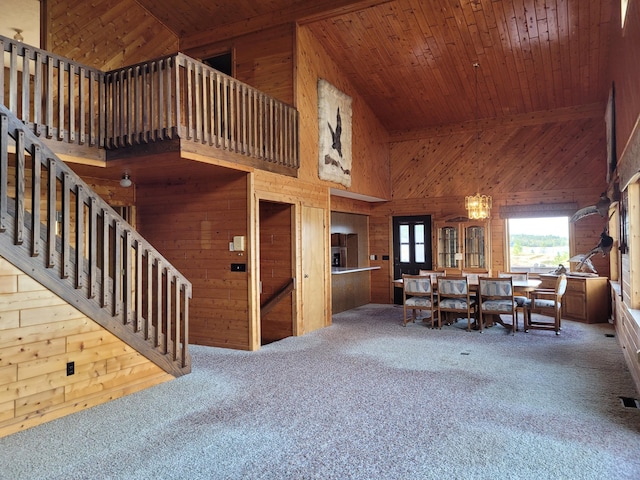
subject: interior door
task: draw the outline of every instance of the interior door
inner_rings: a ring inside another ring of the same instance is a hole
[[[428,270],[432,269],[431,226],[431,218],[428,214],[423,216],[413,216],[393,217],[393,246],[394,268],[394,278],[401,278],[402,274],[418,274],[421,269]],[[398,304],[402,304],[402,288],[394,288],[394,303]]]
[[[326,226],[325,221],[325,210],[320,208],[302,206],[302,330],[302,334],[327,326],[326,311],[325,264],[329,257],[325,253]]]

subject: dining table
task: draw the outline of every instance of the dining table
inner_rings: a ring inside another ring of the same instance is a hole
[[[513,280],[512,284],[514,292],[519,293],[524,293],[525,295],[539,287],[541,283],[541,279],[529,279],[525,280]],[[485,327],[490,327],[497,323],[508,329],[512,328],[512,324],[506,324],[500,317],[500,315],[494,314],[487,316],[488,320],[486,322]],[[474,280],[469,282],[469,288],[470,292],[477,292],[478,286],[479,284],[476,278],[472,278]],[[396,287],[403,288],[403,278],[393,279],[393,285]],[[437,281],[431,283],[435,293],[437,290]]]

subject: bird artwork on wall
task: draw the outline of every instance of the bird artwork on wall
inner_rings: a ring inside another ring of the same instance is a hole
[[[599,200],[596,204],[585,207],[581,209],[574,213],[570,219],[570,223],[574,223],[586,217],[591,215],[598,214],[602,217],[607,217],[609,208],[611,202],[605,191],[600,196]]]
[[[351,137],[352,133],[351,126],[351,98],[325,80],[321,79],[318,82],[318,107],[319,129],[319,159],[318,170],[320,179],[336,182],[348,187],[351,185]]]
[[[594,273],[598,273],[591,262],[591,258],[596,254],[601,253],[603,257],[610,253],[614,243],[614,239],[608,235],[608,230],[606,227],[601,234],[599,243],[595,247],[585,254],[577,255],[569,259],[572,262],[579,262],[575,270],[578,272],[589,270]]]

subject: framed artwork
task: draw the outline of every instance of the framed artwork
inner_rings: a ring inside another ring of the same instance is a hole
[[[318,166],[319,178],[341,184],[347,187],[351,185],[352,151],[352,99],[325,80],[319,78],[318,83],[319,150]]]
[[[610,182],[617,168],[615,128],[615,95],[614,86],[612,85],[609,94],[609,96],[605,113],[606,134],[607,148],[607,170],[606,181]]]

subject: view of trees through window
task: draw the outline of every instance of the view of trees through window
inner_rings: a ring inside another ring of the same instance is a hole
[[[513,218],[508,220],[510,271],[526,271],[534,273],[545,273],[555,270],[559,264],[563,264],[569,270],[569,226],[567,217],[553,217],[549,218]]]

